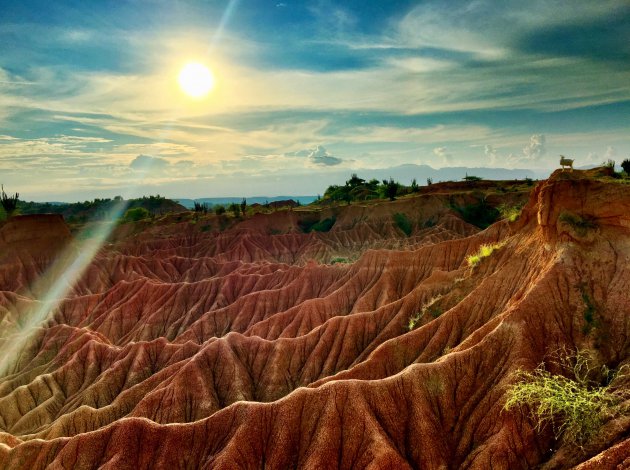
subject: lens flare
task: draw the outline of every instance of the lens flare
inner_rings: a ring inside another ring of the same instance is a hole
[[[39,277],[32,287],[33,292],[46,292],[43,296],[37,300],[34,308],[25,316],[20,318],[20,328],[3,345],[0,349],[0,377],[11,374],[18,366],[25,346],[44,321],[52,317],[53,313],[68,296],[92,261],[96,256],[116,225],[116,221],[120,218],[127,206],[126,201],[120,201],[113,206],[105,218],[108,222],[101,223],[97,230],[92,230],[88,233],[80,233],[75,238],[75,242],[69,244],[56,258],[43,275]]]

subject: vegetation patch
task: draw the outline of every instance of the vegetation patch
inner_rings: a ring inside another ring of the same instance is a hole
[[[122,222],[134,222],[142,220],[147,218],[151,215],[148,210],[142,207],[135,207],[137,208],[128,209],[125,213],[122,219]]]
[[[493,244],[485,244],[481,245],[479,249],[475,254],[467,256],[466,260],[469,266],[473,268],[478,265],[481,260],[489,256],[496,250],[501,248],[505,243],[495,243]]]
[[[17,208],[19,197],[19,193],[15,193],[14,195],[7,195],[4,190],[4,188],[2,185],[0,195],[0,204],[2,207],[4,214],[4,218],[10,218],[15,212]]]
[[[335,219],[334,217],[332,218],[327,218],[320,221],[316,223],[312,226],[312,230],[314,231],[321,232],[327,232],[331,230],[335,223]]]
[[[365,180],[356,174],[352,174],[350,179],[346,181],[344,185],[332,185],[327,188],[322,198],[315,201],[314,204],[324,204],[333,202],[345,202],[349,204],[354,201],[364,201],[387,198],[392,201],[401,196],[420,192],[421,188],[416,179],[413,179],[409,187],[396,181],[391,178],[380,181],[376,179]],[[430,177],[427,181],[428,186],[432,183]]]
[[[204,203],[200,203],[196,201],[194,201],[194,211],[197,213],[201,213],[205,214],[209,212],[211,208],[209,204],[205,202]]]
[[[522,209],[523,205],[517,205],[501,204],[497,209],[500,215],[501,219],[508,220],[509,222],[513,222],[517,220],[520,216]]]
[[[394,213],[393,218],[397,227],[407,235],[405,236],[410,236],[412,232],[412,225],[410,221],[406,215],[402,213]]]
[[[560,221],[572,227],[578,236],[583,237],[587,234],[589,230],[598,228],[598,226],[594,219],[588,216],[583,216],[567,212],[562,212],[559,217]]]
[[[409,319],[407,324],[407,328],[410,332],[411,331],[415,328],[419,321],[423,318],[424,312],[425,311],[420,311],[422,312],[417,312],[409,317]]]
[[[435,226],[437,223],[437,217],[434,216],[424,221],[423,225],[422,223],[423,228],[429,228]]]
[[[581,446],[595,436],[603,424],[609,419],[629,411],[620,405],[630,394],[627,390],[613,388],[615,380],[627,375],[627,368],[623,368],[614,373],[605,367],[598,369],[591,367],[587,354],[579,351],[574,354],[563,354],[554,364],[561,370],[561,374],[551,374],[542,363],[533,371],[518,370],[515,375],[516,381],[507,391],[507,400],[504,407],[507,411],[513,408],[527,409],[537,431],[541,431],[551,425],[557,440],[562,436],[566,443]]]
[[[582,333],[586,335],[590,333],[593,328],[597,326],[595,317],[596,311],[595,307],[588,293],[587,293],[582,286],[581,293],[582,299],[584,303],[584,313],[583,311],[584,324],[582,329]]]
[[[485,197],[481,197],[477,203],[461,206],[451,204],[451,208],[457,212],[461,216],[463,220],[482,229],[486,228],[499,219],[500,215],[498,210],[487,203]]]
[[[443,312],[442,306],[437,305],[442,298],[444,296],[440,294],[432,298],[428,303],[423,306],[421,313],[421,317],[426,314],[430,315],[434,319],[439,317]]]
[[[333,217],[321,220],[313,219],[306,219],[298,221],[298,225],[304,233],[308,233],[313,231],[320,232],[327,232],[331,230],[335,223],[336,219]]]

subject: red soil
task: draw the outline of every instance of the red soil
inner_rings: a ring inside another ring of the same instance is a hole
[[[321,217],[336,216],[331,232],[303,234],[299,230],[300,210],[259,214],[222,232],[216,219],[144,225],[139,232],[124,226],[101,252],[47,320],[31,334],[0,380],[0,468],[427,468],[511,469],[516,468],[628,468],[630,417],[620,417],[606,424],[600,435],[581,451],[554,440],[552,432],[535,433],[529,420],[518,411],[504,412],[505,393],[516,368],[533,368],[560,347],[593,349],[599,362],[615,368],[629,362],[630,334],[628,291],[630,284],[630,186],[600,181],[580,171],[557,173],[536,187],[518,222],[499,222],[481,233],[449,212],[444,194],[430,194],[393,202],[328,209]],[[20,326],[36,305],[35,278],[60,269],[50,264],[69,236],[60,219],[17,219],[0,229],[0,346],[20,340]],[[483,244],[502,241],[504,245],[471,269],[465,259]],[[404,213],[414,222],[414,232],[407,238],[392,222],[393,213]],[[585,230],[571,225],[564,213],[576,214],[591,223]],[[586,296],[595,307],[595,324],[585,325]],[[407,322],[424,308],[425,312],[410,332]],[[332,258],[347,258],[331,265]]]

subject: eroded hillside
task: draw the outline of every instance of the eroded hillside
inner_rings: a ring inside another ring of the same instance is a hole
[[[68,279],[60,302],[48,294],[82,251],[60,219],[32,217],[14,220],[0,229],[0,348],[17,352],[3,358],[0,385],[0,468],[9,468],[410,468],[437,469],[618,468],[630,465],[630,415],[613,417],[583,450],[556,440],[550,428],[540,434],[522,412],[503,410],[506,391],[517,368],[533,369],[559,348],[592,350],[597,362],[616,370],[630,361],[630,186],[577,171],[557,172],[534,189],[516,222],[500,221],[483,231],[463,221],[449,206],[452,195],[440,192],[400,200],[327,209],[318,218],[335,220],[330,231],[304,233],[305,219],[314,215],[296,210],[262,214],[224,226],[216,219],[182,220],[181,215],[154,222],[120,227],[77,279]],[[497,248],[472,267],[466,259],[486,243]],[[45,311],[45,321],[25,332],[29,316]],[[403,213],[412,226],[408,237],[392,215]]]

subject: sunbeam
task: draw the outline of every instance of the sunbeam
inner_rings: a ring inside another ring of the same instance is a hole
[[[20,323],[20,329],[13,334],[11,340],[5,341],[0,350],[0,377],[11,374],[19,364],[21,355],[26,344],[31,336],[42,323],[49,319],[63,300],[67,297],[101,248],[125,210],[127,203],[122,199],[114,205],[104,218],[107,222],[101,223],[97,230],[89,233],[79,233],[71,243],[57,256],[55,260],[32,286],[32,292],[45,292],[42,296],[36,300],[36,305]]]
[[[230,0],[224,11],[220,21],[219,25],[214,34],[211,43],[211,47],[214,47],[219,41],[222,35],[225,28],[233,14],[239,1],[240,0]]]

